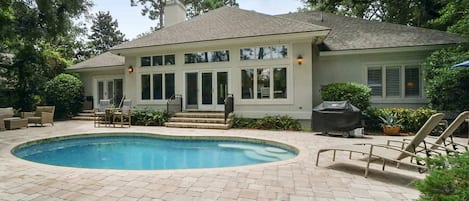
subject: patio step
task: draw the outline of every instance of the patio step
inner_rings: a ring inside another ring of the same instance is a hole
[[[183,112],[175,113],[165,124],[166,127],[189,128],[195,128],[218,129],[227,129],[231,128],[232,124],[232,120],[234,116],[232,113],[228,116],[226,124],[224,118],[224,111],[196,110],[189,110]]]
[[[77,114],[77,116],[72,117],[72,120],[76,120],[93,121],[94,119],[94,110],[83,110],[83,111]]]

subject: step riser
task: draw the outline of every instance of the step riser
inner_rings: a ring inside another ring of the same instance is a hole
[[[174,118],[170,118],[169,122],[179,122],[196,123],[214,123],[223,124],[225,123],[224,119],[218,119],[212,118],[214,119],[200,118],[176,118],[172,117]],[[231,120],[232,119],[227,119],[227,122],[230,122]]]
[[[229,128],[229,124],[223,125],[214,124],[212,125],[205,125],[187,124],[174,124],[170,122],[165,124],[166,127],[181,128],[190,128],[207,129],[227,129]]]

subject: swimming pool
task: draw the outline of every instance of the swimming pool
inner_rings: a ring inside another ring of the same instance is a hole
[[[232,137],[195,137],[169,136],[140,133],[106,133],[104,134],[95,134],[77,135],[47,139],[29,142],[16,147],[11,151],[13,155],[30,161],[52,165],[85,168],[108,169],[141,170],[184,169],[201,168],[229,167],[272,162],[291,159],[297,155],[298,151],[293,147],[280,143],[262,140]]]

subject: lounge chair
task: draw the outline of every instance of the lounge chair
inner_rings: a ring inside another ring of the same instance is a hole
[[[128,125],[130,128],[131,124],[131,100],[129,99],[125,99],[122,104],[122,107],[117,111],[113,113],[113,121],[114,125],[116,124],[120,124],[122,128],[123,126],[124,125]],[[118,119],[120,119],[120,121],[116,121],[116,117]]]
[[[426,140],[427,144],[431,145],[430,149],[431,151],[435,151],[439,150],[444,151],[448,154],[457,152],[460,153],[468,151],[468,147],[469,146],[458,143],[453,140],[453,133],[464,123],[466,119],[469,119],[469,111],[465,111],[461,113],[460,113],[451,124],[447,127],[445,129],[437,138],[431,137],[429,136],[430,139],[435,139],[433,140]],[[411,139],[404,139],[403,141],[389,140],[388,141],[388,146],[392,142],[396,142],[398,143],[405,144]],[[461,152],[460,150],[461,148],[465,149]]]
[[[107,120],[106,109],[110,107],[110,100],[108,99],[104,99],[99,101],[99,105],[97,109],[94,110],[94,127],[100,126],[98,125],[101,123],[109,122]]]
[[[368,156],[367,163],[365,170],[365,177],[367,177],[369,168],[371,162],[373,157],[380,158],[383,162],[382,170],[384,171],[385,166],[386,162],[396,162],[398,166],[401,164],[405,164],[419,169],[419,171],[426,169],[426,166],[417,161],[417,163],[406,162],[401,160],[410,157],[417,157],[418,149],[423,142],[424,149],[426,146],[425,139],[429,134],[439,123],[443,118],[445,114],[439,113],[432,115],[420,129],[410,142],[408,142],[403,148],[401,147],[390,146],[385,144],[373,144],[369,143],[346,145],[329,148],[320,149],[317,154],[316,162],[316,166],[318,166],[319,159],[320,153],[328,151],[333,151],[333,156],[332,160],[335,161],[336,151],[344,151],[349,152],[349,158],[351,158],[352,153],[360,153]],[[425,152],[428,158],[429,152]]]
[[[54,123],[54,118],[55,106],[37,106],[35,112],[23,112],[22,114],[23,118],[28,119],[28,123],[41,124],[42,127],[45,124],[50,123],[53,127]]]

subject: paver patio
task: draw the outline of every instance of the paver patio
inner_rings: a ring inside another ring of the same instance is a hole
[[[146,127],[134,126],[130,128],[94,128],[92,122],[78,121],[57,122],[53,127],[38,127],[0,132],[0,200],[170,200],[244,200],[346,200],[410,200],[418,198],[419,192],[411,186],[411,181],[425,177],[414,170],[398,169],[389,165],[385,172],[381,171],[380,164],[373,164],[368,178],[363,178],[365,161],[360,161],[358,156],[353,157],[357,160],[348,160],[346,153],[339,153],[336,163],[331,162],[332,153],[322,153],[319,167],[314,166],[317,149],[338,144],[360,142],[386,142],[387,136],[375,136],[363,138],[347,138],[323,136],[305,132],[246,130],[235,129],[227,130],[179,129],[160,127]],[[179,170],[133,171],[88,169],[61,167],[35,163],[16,158],[10,152],[11,148],[23,142],[50,137],[86,133],[98,133],[100,132],[139,132],[190,136],[215,135],[251,137],[282,142],[295,146],[300,150],[299,156],[291,160],[265,164],[226,168]]]

